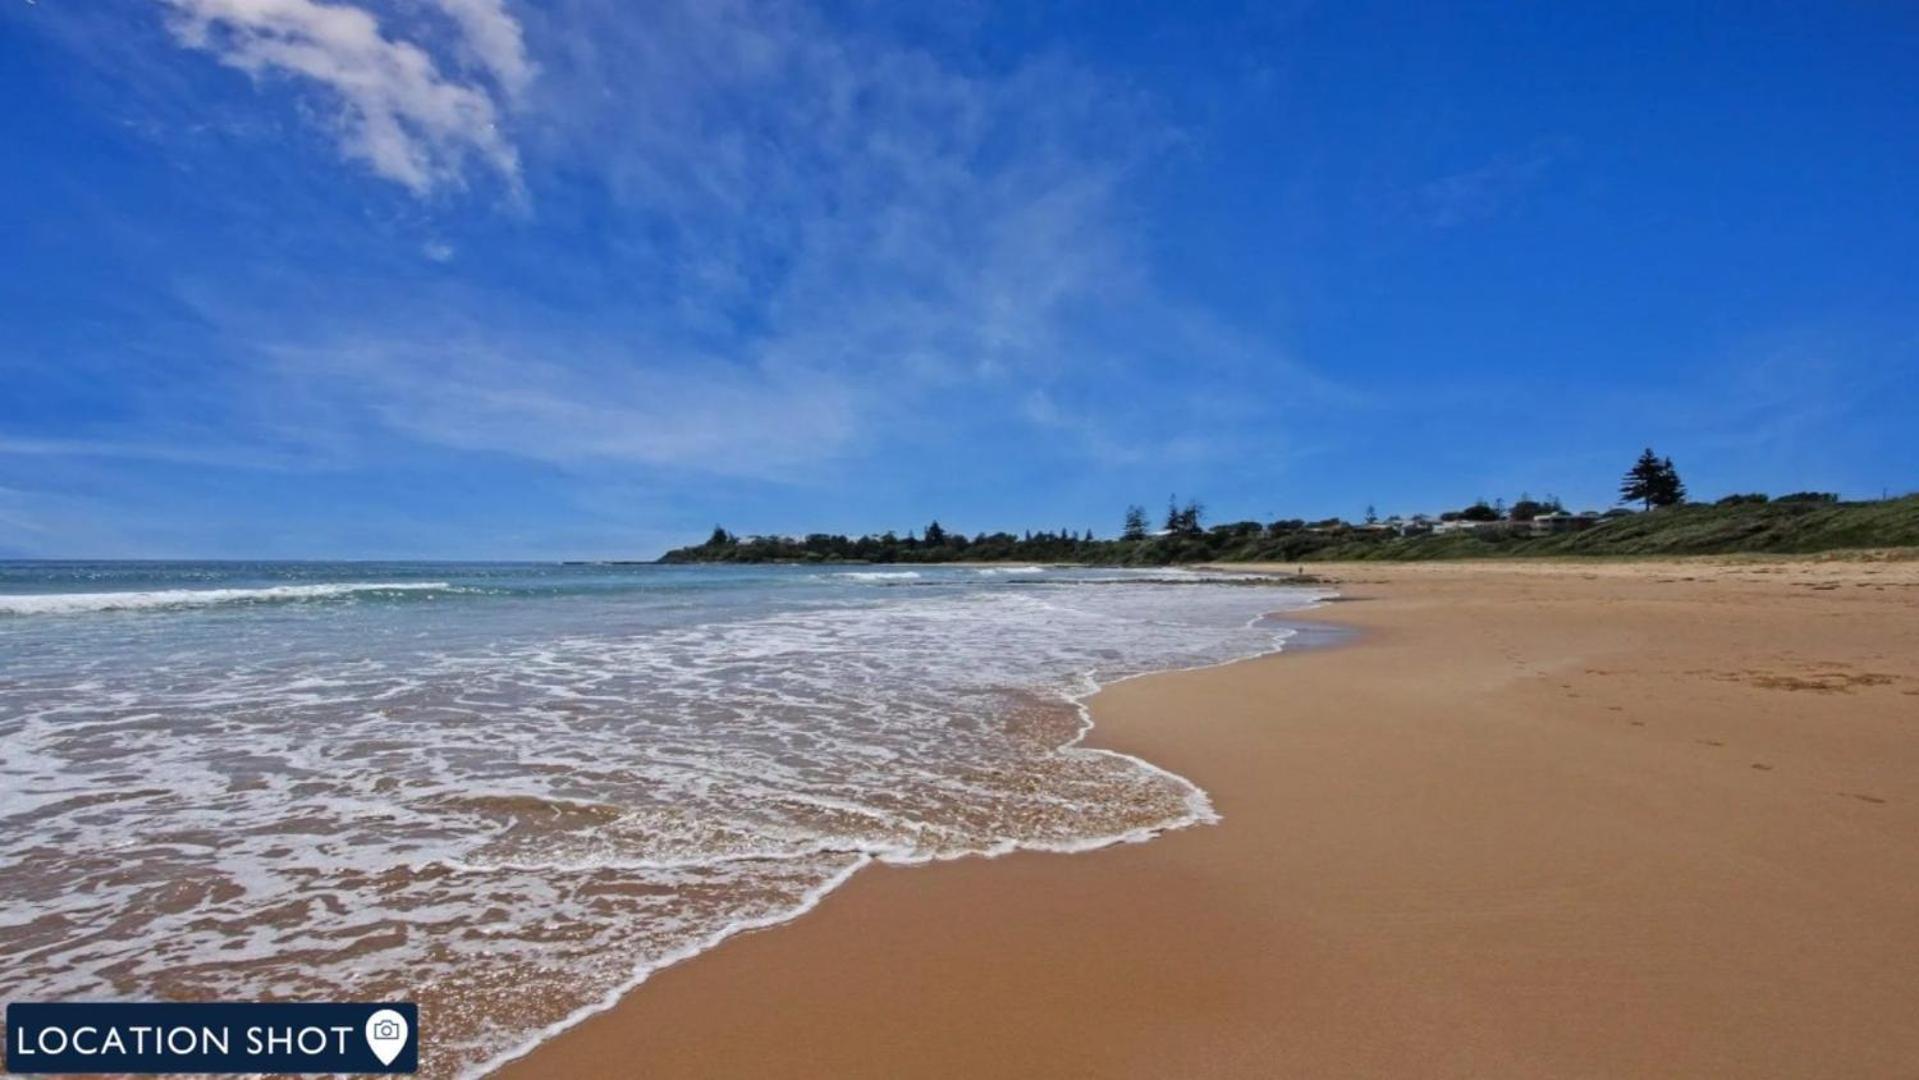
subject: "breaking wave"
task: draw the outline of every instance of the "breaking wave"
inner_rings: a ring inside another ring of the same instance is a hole
[[[0,595],[0,614],[21,615],[52,615],[112,611],[203,607],[222,604],[324,600],[365,593],[424,592],[449,590],[447,582],[385,582],[381,583],[335,583],[275,586],[254,588],[184,589],[145,591]]]

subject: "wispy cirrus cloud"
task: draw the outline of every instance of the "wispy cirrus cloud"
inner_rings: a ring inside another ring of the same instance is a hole
[[[538,70],[528,57],[520,22],[507,10],[504,0],[429,0],[432,4],[456,25],[460,33],[459,50],[464,62],[479,68],[489,75],[510,100],[517,100],[527,89]]]
[[[234,141],[217,165],[261,170],[335,215],[324,224],[271,217],[295,241],[323,228],[340,237],[354,269],[267,252],[244,269],[193,264],[160,281],[200,360],[190,376],[157,380],[116,415],[13,448],[71,471],[127,466],[181,473],[264,464],[342,475],[456,468],[538,477],[590,501],[605,484],[630,484],[690,506],[718,486],[775,499],[925,482],[930,476],[1029,477],[1196,469],[1265,442],[1284,409],[1254,407],[1276,382],[1291,382],[1290,401],[1339,405],[1337,390],[1257,339],[1162,290],[1135,200],[1182,134],[1147,96],[1064,53],[1010,54],[988,61],[965,24],[902,33],[885,10],[749,0],[665,0],[637,9],[607,0],[558,0],[535,9],[496,0],[341,0],[169,0],[173,41],[335,102],[340,145],[377,174],[429,198],[361,208],[326,174]],[[522,186],[534,213],[517,217],[442,195],[486,171]],[[226,85],[227,107],[269,116],[281,103]],[[1155,376],[1171,362],[1185,374],[1174,394]],[[210,67],[168,47],[166,68]]]
[[[598,346],[577,342],[557,349],[551,340],[401,340],[388,336],[375,340],[330,340],[324,346],[269,347],[276,407],[367,417],[389,431],[430,444],[567,465],[637,465],[761,479],[783,479],[836,454],[855,436],[861,393],[845,381],[802,369],[770,370],[721,362],[636,364],[630,356],[597,353]]]
[[[284,77],[318,89],[334,106],[336,134],[344,154],[418,194],[462,183],[468,161],[478,161],[517,187],[520,174],[519,153],[503,132],[503,107],[523,91],[533,75],[517,23],[497,0],[434,0],[456,29],[460,48],[478,74],[443,66],[424,43],[399,37],[366,8],[308,0],[165,0],[171,11],[169,27],[180,44],[213,54],[219,61],[257,78]]]
[[[193,305],[231,338],[270,358],[277,377],[325,399],[327,417],[355,417],[422,443],[564,463],[623,462],[698,472],[789,477],[899,438],[965,441],[969,428],[1027,425],[1039,436],[1061,430],[1028,408],[1037,392],[1098,407],[1072,383],[1122,381],[1168,348],[1217,352],[1226,368],[1261,362],[1253,343],[1191,332],[1202,321],[1159,298],[1126,211],[1130,178],[1179,138],[1144,101],[1062,58],[1036,57],[1004,70],[968,69],[873,27],[834,21],[801,5],[695,2],[652,4],[639,19],[620,5],[574,0],[547,11],[530,41],[540,58],[540,91],[530,103],[525,177],[537,198],[592,213],[596,273],[582,282],[605,299],[585,320],[555,304],[488,290],[408,289],[401,299],[338,296],[324,279],[294,285],[320,319],[257,323],[246,312],[275,304],[210,292]],[[1158,445],[1193,446],[1190,416],[1127,416],[1127,426]],[[1050,451],[1108,464],[1128,457],[1119,441],[1088,438],[1052,442]],[[454,245],[436,238],[420,248],[430,262],[450,259]],[[580,273],[570,250],[535,268]],[[961,395],[967,410],[937,407]]]
[[[1433,228],[1446,229],[1494,217],[1542,181],[1572,150],[1571,141],[1563,138],[1539,139],[1518,150],[1503,152],[1471,168],[1449,174],[1423,184],[1411,194],[1411,210]]]
[[[323,439],[303,437],[306,433],[290,430],[212,431],[200,426],[166,429],[132,424],[124,435],[39,437],[0,432],[0,461],[13,460],[132,462],[258,472],[298,472],[339,468],[348,458],[339,447],[328,446]]]
[[[616,211],[608,242],[659,285],[654,295],[685,326],[724,313],[770,349],[863,359],[876,365],[957,376],[1031,369],[1059,358],[1063,326],[1078,305],[1138,290],[1140,255],[1122,219],[1126,176],[1165,147],[1172,134],[1144,102],[1064,60],[1037,57],[1006,70],[972,70],[884,33],[793,4],[668,1],[632,19],[621,4],[576,0],[556,8],[552,24],[573,29],[547,38],[546,117],[530,149],[546,161],[591,163],[592,182]]]

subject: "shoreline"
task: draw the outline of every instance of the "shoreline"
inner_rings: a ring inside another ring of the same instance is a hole
[[[1147,771],[1168,777],[1188,789],[1186,818],[1173,823],[1095,838],[1062,847],[1010,841],[993,849],[911,860],[891,859],[868,851],[858,861],[808,894],[803,905],[794,911],[731,927],[636,970],[632,978],[601,999],[548,1026],[517,1047],[509,1049],[462,1072],[462,1076],[492,1076],[537,1054],[543,1046],[583,1023],[620,1006],[621,1002],[663,971],[694,960],[740,936],[778,928],[801,920],[862,871],[879,866],[910,869],[946,863],[996,860],[1018,855],[1081,855],[1121,845],[1147,843],[1174,832],[1220,823],[1207,791],[1196,782],[1137,755],[1087,741],[1098,725],[1090,701],[1110,688],[1132,680],[1161,675],[1203,671],[1279,656],[1307,626],[1282,625],[1271,647],[1264,651],[1188,667],[1135,672],[1101,684],[1091,673],[1084,675],[1090,688],[1063,696],[1062,702],[1076,711],[1080,725],[1073,737],[1061,745],[1060,750],[1074,748],[1126,758]],[[1314,611],[1339,596],[1328,591],[1301,608],[1283,608],[1258,616],[1253,622]]]
[[[1136,756],[1209,792],[1225,822],[1064,858],[1029,852],[908,867],[872,866],[776,933],[741,933],[507,1064],[497,1075],[1009,1075],[1296,1074],[1305,1075],[1902,1074],[1919,1065],[1917,929],[1896,898],[1919,888],[1919,855],[1913,853],[1915,732],[1897,719],[1919,693],[1913,610],[1919,565],[1846,562],[1691,562],[1330,567],[1354,604],[1285,614],[1286,621],[1354,625],[1367,639],[1357,648],[1312,648],[1106,685],[1089,702],[1098,726],[1084,745]],[[1739,744],[1753,763],[1714,761]],[[1681,655],[1716,667],[1666,670]]]

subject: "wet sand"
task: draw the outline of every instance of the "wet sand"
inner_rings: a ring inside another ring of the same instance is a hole
[[[1094,744],[1126,750],[1194,779],[1211,792],[1225,821],[1106,851],[867,870],[796,923],[744,936],[672,969],[504,1070],[508,1076],[790,1077],[1019,1076],[1919,1076],[1919,561],[1828,561],[1320,566],[1345,596],[1311,617],[1357,631],[1350,644],[1121,683],[1096,696]]]

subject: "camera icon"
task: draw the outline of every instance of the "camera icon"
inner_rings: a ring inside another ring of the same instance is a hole
[[[406,1047],[408,1043],[410,1024],[406,1017],[393,1009],[383,1008],[376,1011],[366,1019],[364,1030],[368,1047],[382,1065],[391,1065]]]

